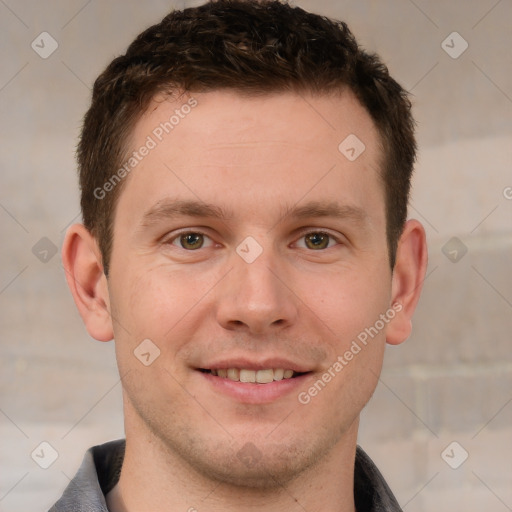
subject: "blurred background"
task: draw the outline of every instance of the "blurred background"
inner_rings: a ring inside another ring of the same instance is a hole
[[[430,263],[411,338],[403,345],[388,348],[380,385],[362,416],[359,442],[379,466],[405,512],[469,510],[512,511],[512,98],[512,3],[507,0],[380,0],[294,0],[294,5],[346,21],[362,46],[380,53],[395,78],[412,93],[420,148],[409,215],[422,221],[428,233]],[[59,252],[67,226],[79,219],[79,200],[74,153],[82,117],[88,107],[92,83],[101,70],[130,43],[141,30],[161,19],[169,10],[202,2],[113,0],[0,0],[0,227],[2,232],[0,278],[1,355],[0,370],[0,511],[48,510],[77,470],[87,447],[123,436],[121,390],[112,344],[95,342],[84,329],[66,285]]]

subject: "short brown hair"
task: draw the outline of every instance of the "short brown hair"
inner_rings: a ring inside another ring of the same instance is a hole
[[[406,92],[389,74],[386,67],[377,56],[361,49],[345,23],[332,20],[274,0],[216,0],[195,8],[173,11],[160,22],[141,33],[128,48],[126,54],[115,58],[95,82],[91,105],[85,116],[77,154],[79,167],[83,223],[98,241],[102,256],[104,271],[107,276],[112,245],[115,206],[123,185],[122,181],[104,197],[98,198],[97,190],[102,187],[122,164],[127,155],[129,138],[134,126],[156,94],[180,91],[201,92],[228,89],[250,94],[292,91],[300,92],[327,93],[349,87],[371,116],[380,134],[383,151],[381,175],[384,183],[386,210],[386,228],[390,265],[394,267],[397,244],[406,219],[411,177],[416,151],[411,105]]]

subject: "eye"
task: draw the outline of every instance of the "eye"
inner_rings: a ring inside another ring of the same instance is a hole
[[[334,236],[328,233],[321,231],[315,231],[304,234],[299,240],[304,240],[304,244],[302,247],[299,243],[299,247],[306,248],[314,250],[321,250],[326,249],[335,245],[339,242]]]
[[[178,247],[187,250],[191,251],[199,249],[205,247],[205,242],[208,241],[212,242],[210,238],[206,235],[200,232],[190,231],[188,232],[183,232],[168,240],[167,243]]]

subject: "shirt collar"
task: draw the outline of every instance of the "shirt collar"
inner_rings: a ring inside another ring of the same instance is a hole
[[[125,440],[121,439],[93,447],[88,450],[77,473],[65,490],[63,495],[48,512],[68,512],[72,510],[86,510],[90,512],[108,512],[105,496],[116,484],[119,478],[125,450]],[[354,498],[357,512],[403,512],[378,469],[365,452],[358,446],[356,452],[354,479]]]

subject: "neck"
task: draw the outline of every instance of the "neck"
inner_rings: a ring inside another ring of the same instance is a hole
[[[107,496],[107,504],[110,512],[134,512],[140,510],[151,510],[155,512],[178,510],[193,512],[237,512],[241,509],[274,512],[285,510],[335,512],[355,512],[354,497],[354,468],[358,420],[343,437],[324,457],[292,480],[283,484],[276,479],[274,488],[259,488],[235,485],[212,480],[198,472],[178,455],[174,453],[155,436],[146,430],[130,432],[130,421],[126,426],[126,450],[119,482]]]

